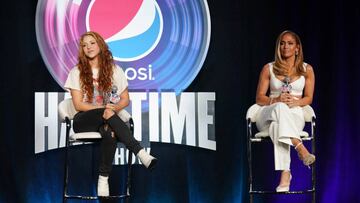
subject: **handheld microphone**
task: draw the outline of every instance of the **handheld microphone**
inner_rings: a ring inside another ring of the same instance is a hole
[[[283,79],[283,84],[281,90],[283,93],[290,93],[292,88],[291,84],[290,83],[290,78],[289,76],[285,76],[284,81]]]
[[[117,87],[116,85],[113,85],[110,93],[109,94],[109,101],[111,104],[115,104],[119,102],[120,100],[120,98],[118,94],[117,93],[118,88]]]

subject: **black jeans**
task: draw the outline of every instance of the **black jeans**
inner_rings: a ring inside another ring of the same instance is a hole
[[[100,145],[100,157],[99,174],[103,176],[108,176],[111,172],[112,168],[112,164],[117,145],[117,141],[122,142],[129,150],[135,154],[137,154],[142,148],[137,140],[132,136],[128,127],[120,118],[116,113],[113,116],[106,120],[103,118],[104,108],[100,108],[83,112],[79,112],[74,116],[73,123],[73,128],[75,133],[84,132],[100,132],[102,137]],[[114,132],[115,138],[111,137],[111,132]],[[105,129],[105,125],[108,125],[107,129]]]

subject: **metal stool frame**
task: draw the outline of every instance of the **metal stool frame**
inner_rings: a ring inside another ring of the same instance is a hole
[[[124,198],[126,202],[129,202],[130,197],[131,179],[132,156],[132,153],[129,151],[128,155],[127,172],[126,189],[125,194],[103,197],[93,196],[71,195],[67,194],[69,180],[68,179],[69,165],[68,167],[69,155],[69,147],[70,147],[75,143],[90,143],[95,141],[93,140],[95,139],[85,139],[81,140],[79,139],[74,141],[69,139],[71,127],[71,120],[66,116],[64,120],[66,124],[66,136],[65,153],[65,157],[64,172],[65,170],[64,178],[63,199],[63,203],[67,202],[67,199],[93,200],[104,199],[120,199]],[[135,134],[134,133],[134,123],[132,118],[129,118],[128,124],[130,129],[131,135]]]
[[[252,156],[252,145],[253,143],[257,143],[264,142],[264,141],[271,142],[271,141],[270,137],[255,137],[255,135],[253,135],[253,124],[256,123],[251,120],[251,118],[247,118],[247,145],[248,167],[249,173],[248,182],[250,203],[253,203],[254,199],[254,195],[273,194],[303,194],[312,193],[312,203],[316,203],[316,188],[315,190],[316,183],[315,162],[311,167],[311,176],[312,188],[307,190],[294,191],[282,192],[271,191],[255,190],[253,189],[253,185]],[[311,141],[311,153],[315,155],[315,133],[316,127],[315,123],[316,119],[313,115],[310,122],[311,124],[311,135],[308,136],[310,137],[302,137],[301,139],[304,141]]]

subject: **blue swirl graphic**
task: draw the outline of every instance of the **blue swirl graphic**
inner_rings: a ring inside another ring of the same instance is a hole
[[[123,58],[134,58],[140,55],[141,55],[151,48],[156,40],[159,34],[160,26],[160,18],[158,12],[156,12],[155,20],[154,21],[150,28],[145,32],[137,36],[130,38],[111,42],[107,43],[112,52],[114,56],[114,57]]]

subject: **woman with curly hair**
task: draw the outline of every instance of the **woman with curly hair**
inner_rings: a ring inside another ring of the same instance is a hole
[[[123,142],[126,147],[138,157],[145,167],[151,169],[155,166],[157,159],[148,154],[140,145],[138,141],[134,139],[125,123],[120,118],[117,113],[129,105],[128,82],[122,69],[114,63],[112,54],[104,40],[97,32],[86,32],[81,36],[79,49],[78,64],[69,73],[65,86],[71,93],[73,103],[75,108],[78,112],[74,117],[73,125],[75,133],[96,131],[100,132],[102,139],[100,145],[100,160],[98,186],[98,196],[109,196],[109,191],[108,178],[112,168],[112,164],[114,155],[118,141]],[[117,103],[108,103],[106,97],[114,88],[117,89],[117,94],[120,99]]]

